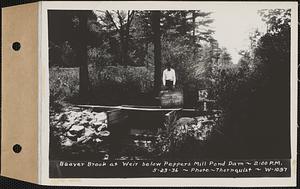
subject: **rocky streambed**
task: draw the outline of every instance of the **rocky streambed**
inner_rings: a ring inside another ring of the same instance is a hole
[[[154,130],[144,135],[142,130],[139,134],[135,134],[130,131],[118,133],[124,137],[112,137],[114,133],[113,134],[108,125],[108,118],[106,112],[96,112],[91,109],[84,109],[71,106],[67,106],[59,113],[50,113],[50,152],[52,152],[52,159],[72,158],[77,157],[84,159],[88,158],[103,159],[147,159],[172,156],[179,157],[183,154],[193,153],[196,151],[200,153],[205,153],[203,150],[213,135],[217,120],[216,116],[183,117],[178,119],[168,130],[162,129],[160,131]]]
[[[107,154],[108,150],[108,144],[104,140],[111,134],[108,130],[107,116],[105,112],[94,112],[89,109],[84,109],[73,107],[66,107],[59,113],[54,113],[50,115],[50,139],[53,145],[54,146],[49,146],[57,149],[53,149],[63,154],[69,153],[69,154],[92,153],[100,153]]]

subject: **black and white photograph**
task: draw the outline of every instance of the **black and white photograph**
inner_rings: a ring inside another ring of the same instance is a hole
[[[291,8],[261,8],[260,4],[252,5],[229,6],[225,4],[221,6],[198,6],[193,9],[165,9],[157,10],[137,9],[129,7],[122,9],[47,9],[48,35],[43,37],[48,39],[49,102],[49,178],[90,178],[207,177],[229,178],[244,177],[290,177],[291,143],[291,87],[291,13]]]

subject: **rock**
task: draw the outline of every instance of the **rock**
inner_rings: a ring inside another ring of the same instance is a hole
[[[176,127],[178,126],[189,125],[193,124],[197,124],[197,121],[193,118],[187,117],[183,117],[179,119],[176,121],[176,122],[174,126]]]
[[[102,125],[104,123],[102,122],[97,122],[92,124],[97,127],[98,127]]]
[[[70,147],[75,143],[73,141],[68,138],[65,138],[65,139],[62,143],[61,145],[64,147]]]
[[[66,114],[62,113],[63,114],[59,114],[55,119],[55,120],[62,121],[62,122],[67,120],[68,118]]]
[[[110,132],[108,131],[101,131],[96,134],[99,136],[104,136],[105,137],[110,135]]]
[[[98,121],[102,121],[107,120],[107,114],[104,112],[99,112],[101,113],[97,113],[95,116],[95,119]]]
[[[80,122],[79,125],[86,126],[90,125],[89,124],[89,122],[85,120],[84,120]]]
[[[80,136],[82,137],[78,137],[77,140],[78,143],[86,139],[86,136]]]
[[[107,124],[104,124],[104,123],[99,127],[97,128],[97,132],[98,130],[99,132],[106,128],[107,128]]]
[[[80,122],[76,117],[69,117],[69,121],[72,125],[77,124],[81,123]]]
[[[57,137],[58,141],[60,141],[61,148],[68,151],[71,151],[71,153],[80,153],[81,150],[85,150],[90,152],[96,150],[98,145],[104,141],[100,138],[111,135],[109,131],[103,131],[107,126],[107,114],[104,112],[94,112],[91,110],[83,110],[76,108],[71,107],[63,109],[63,113],[54,114],[49,116],[50,121],[51,131],[54,137]],[[65,148],[70,147],[72,148]]]
[[[70,122],[66,122],[62,124],[61,127],[65,129],[65,130],[69,130],[72,126],[73,124]]]
[[[69,132],[72,134],[78,134],[83,132],[85,128],[84,126],[80,126],[74,125],[70,128]]]
[[[104,141],[102,140],[98,138],[97,138],[94,140],[98,143]]]
[[[82,143],[83,144],[87,142],[93,138],[90,136],[81,136],[83,137],[77,138],[77,143]]]
[[[95,134],[95,130],[90,129],[86,128],[85,129],[84,136],[90,136],[94,134]]]
[[[70,138],[76,137],[77,135],[76,134],[72,134],[69,132],[67,132],[66,136]]]

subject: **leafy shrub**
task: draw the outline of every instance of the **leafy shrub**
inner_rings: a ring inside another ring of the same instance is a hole
[[[110,66],[105,69],[102,72],[98,73],[98,80],[101,82],[109,82],[118,83],[124,86],[125,87],[130,87],[130,84],[131,85],[140,89],[140,92],[146,92],[150,90],[153,85],[153,81],[154,77],[153,76],[153,72],[152,72],[144,67],[125,67],[119,66],[113,67],[115,66]]]
[[[133,103],[138,103],[140,97],[142,93],[150,93],[153,87],[153,72],[144,67],[134,67],[126,66],[128,67],[118,66],[108,66],[97,72],[91,71],[95,73],[90,74],[90,78],[93,77],[91,81],[92,85],[91,96],[92,94],[91,100],[92,98],[93,103],[104,104],[110,104]]]
[[[54,67],[49,69],[49,78],[50,98],[50,106],[54,107],[60,103],[64,101],[69,101],[75,98],[79,93],[79,69],[77,68],[62,68]]]
[[[89,97],[90,103],[107,104],[117,104],[130,102],[134,103],[134,99],[137,99],[141,93],[151,93],[153,86],[153,71],[150,70],[144,67],[136,67],[110,66],[99,69],[95,67],[92,63],[89,67],[89,74],[90,86]],[[55,106],[59,102],[71,102],[76,103],[76,100],[79,94],[79,68],[60,68],[56,67],[54,68],[50,68],[49,72],[50,76],[49,80],[50,82],[50,105]]]
[[[175,157],[191,157],[196,154],[200,155],[205,150],[206,144],[210,141],[212,137],[212,133],[215,132],[214,128],[219,121],[217,117],[221,115],[215,115],[208,117],[209,116],[189,117],[180,117],[177,121],[173,123],[168,131],[164,130],[159,131],[158,136],[155,144],[155,148],[159,156],[169,156],[170,158]]]

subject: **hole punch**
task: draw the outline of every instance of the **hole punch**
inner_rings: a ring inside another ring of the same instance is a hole
[[[20,153],[22,149],[21,145],[17,144],[16,143],[13,147],[13,151],[16,153]]]
[[[15,42],[12,44],[12,48],[16,51],[20,50],[21,46],[22,45],[18,42]]]

